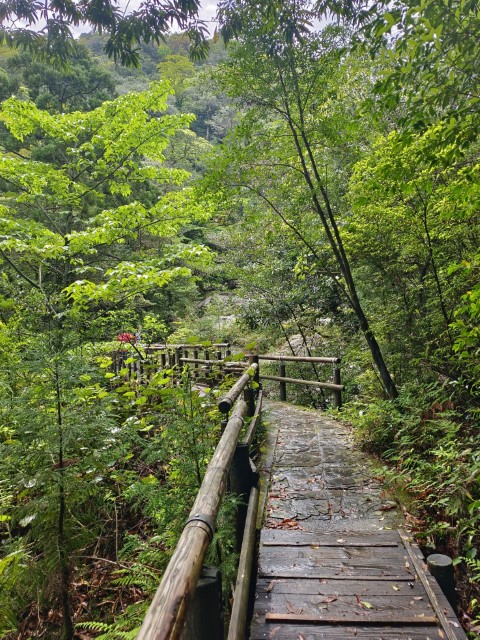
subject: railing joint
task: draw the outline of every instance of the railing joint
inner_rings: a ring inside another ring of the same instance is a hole
[[[209,516],[205,514],[198,513],[189,517],[185,524],[185,528],[189,524],[193,522],[201,522],[208,526],[209,534],[210,541],[213,539],[215,531],[215,521]]]

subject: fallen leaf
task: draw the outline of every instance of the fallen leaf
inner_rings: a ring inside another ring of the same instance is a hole
[[[294,607],[290,602],[286,601],[286,605],[289,612],[295,615],[300,615],[303,613],[303,609],[299,607]]]
[[[449,624],[457,628],[460,626],[458,622],[451,620],[449,620]]]
[[[320,603],[330,603],[335,601],[338,600],[338,596],[334,595],[331,595],[320,601]]]
[[[273,638],[276,634],[281,628],[282,627],[278,626],[272,629],[269,635],[269,638]]]
[[[412,598],[414,599],[412,600],[418,601],[423,600],[423,597],[421,596],[416,596]]]
[[[368,609],[372,609],[374,608],[372,604],[366,601],[360,601],[360,603],[364,608]]]
[[[395,585],[392,585],[392,587],[395,591],[399,591],[401,589],[397,586]]]

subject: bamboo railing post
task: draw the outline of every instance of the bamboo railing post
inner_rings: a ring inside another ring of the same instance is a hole
[[[458,602],[456,589],[455,588],[455,582],[454,569],[452,560],[449,556],[442,554],[432,554],[427,557],[427,565],[430,572],[433,575],[453,609],[456,610]]]
[[[164,352],[162,352],[160,357],[161,359],[161,370],[164,370],[166,367],[166,353]]]
[[[333,383],[341,386],[341,370],[340,372],[339,361],[334,368],[333,375]],[[342,405],[342,390],[336,390],[332,393],[334,393],[334,407],[339,409]]]
[[[244,390],[244,399],[247,404],[248,408],[247,415],[249,417],[253,417],[255,414],[255,390],[251,388],[249,388]]]
[[[204,566],[198,582],[193,600],[188,611],[183,631],[180,640],[224,640],[224,620],[222,598],[222,587],[221,574],[218,568]]]
[[[227,343],[225,354],[226,358],[227,357],[231,355],[231,347],[229,343]]]
[[[205,368],[205,375],[207,379],[209,379],[211,374],[211,367],[208,363]],[[205,349],[205,360],[209,361],[210,359],[210,353],[208,349]]]
[[[198,375],[199,371],[198,373],[199,366],[197,361],[194,365],[194,371],[193,375],[196,380],[199,376]],[[195,349],[194,352],[194,359],[197,360],[199,355],[198,349]]]
[[[280,395],[280,401],[286,401],[287,397],[286,390],[286,382],[284,381],[280,381],[279,383]],[[284,362],[280,362],[278,366],[278,373],[279,377],[284,378],[285,378],[286,374],[286,367]]]
[[[241,503],[237,505],[236,514],[236,524],[235,528],[236,536],[236,551],[239,552],[241,548],[246,518],[249,494],[252,486],[252,472],[250,464],[249,448],[248,444],[241,443],[236,446],[231,469],[229,475],[230,492],[238,497]]]

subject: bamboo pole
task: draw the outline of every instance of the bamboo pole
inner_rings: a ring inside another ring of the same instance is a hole
[[[257,487],[253,486],[250,493],[243,539],[234,594],[234,599],[228,634],[228,640],[244,640],[246,628],[251,577],[255,544],[256,525],[259,497],[259,491]]]
[[[315,362],[329,364],[341,364],[341,358],[329,357],[306,357],[300,356],[266,355],[258,355],[259,360],[285,361],[300,362]]]
[[[242,430],[247,409],[246,403],[240,399],[237,404],[209,465],[190,515],[140,630],[136,640],[178,640],[182,632],[188,606],[193,597],[203,564],[213,533],[214,525],[226,487],[228,471],[232,461],[239,435]]]
[[[327,383],[314,381],[310,381],[292,378],[266,375],[261,375],[262,379],[267,380],[289,383],[304,385],[309,386],[329,389],[335,391],[341,391],[345,388],[343,385],[339,385],[332,383]]]
[[[219,401],[218,406],[219,410],[223,413],[228,413],[239,396],[245,387],[250,381],[252,375],[254,376],[258,369],[258,364],[254,362],[248,369],[239,379],[226,395]]]

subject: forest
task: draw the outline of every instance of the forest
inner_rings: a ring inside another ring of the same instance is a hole
[[[112,369],[112,354],[123,353],[133,363],[150,344],[232,344],[233,351],[341,357],[345,392],[342,410],[334,409],[324,397],[297,390],[293,401],[329,411],[351,426],[358,444],[378,460],[378,472],[401,507],[421,546],[453,556],[461,597],[459,618],[473,639],[480,633],[480,237],[479,216],[480,188],[480,3],[476,0],[399,0],[362,3],[354,0],[222,0],[217,7],[217,28],[210,34],[195,0],[144,4],[130,13],[112,1],[0,2],[0,637],[5,640],[134,639],[183,526],[221,431],[215,389],[199,394],[184,373],[165,368],[140,388],[125,382],[125,371]],[[229,575],[236,561],[227,514],[233,503],[227,499],[211,554]]]

